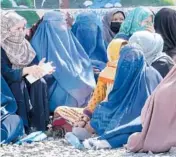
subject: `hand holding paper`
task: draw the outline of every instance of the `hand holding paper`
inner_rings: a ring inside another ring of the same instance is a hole
[[[44,63],[46,59],[44,58],[43,58],[38,65],[35,65],[27,68],[30,68],[27,73],[28,75],[27,74],[26,78],[31,84],[35,82],[46,75],[50,75],[51,74],[55,71],[55,67],[52,66],[52,62],[50,62]]]

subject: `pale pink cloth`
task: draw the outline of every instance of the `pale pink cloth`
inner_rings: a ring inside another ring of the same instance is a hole
[[[165,78],[159,85],[153,93],[148,99],[143,109],[141,114],[142,126],[143,128],[141,133],[135,133],[130,136],[127,143],[126,147],[130,150],[134,152],[145,152],[149,151],[156,152],[156,153],[168,151],[171,147],[175,147],[176,145],[176,64],[173,68]]]

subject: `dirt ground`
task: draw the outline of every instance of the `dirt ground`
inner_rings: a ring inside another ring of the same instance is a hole
[[[150,152],[148,154],[142,153],[138,153],[136,154],[127,152],[124,148],[117,149],[111,150],[79,150],[75,149],[67,143],[64,139],[56,140],[51,139],[46,141],[36,143],[19,145],[4,145],[0,147],[0,157],[161,157],[176,157],[176,148],[171,148],[170,152],[159,154],[154,154]]]

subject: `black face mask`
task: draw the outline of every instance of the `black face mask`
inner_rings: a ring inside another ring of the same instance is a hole
[[[116,34],[119,32],[120,28],[122,23],[120,22],[111,22],[111,26],[110,27],[112,31]]]

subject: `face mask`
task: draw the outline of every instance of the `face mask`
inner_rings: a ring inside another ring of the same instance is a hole
[[[11,32],[11,34],[8,38],[8,40],[14,43],[20,44],[25,40],[26,32],[27,31],[18,31],[14,32]]]
[[[116,35],[119,31],[122,23],[120,22],[111,22],[111,29]]]

